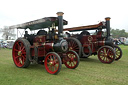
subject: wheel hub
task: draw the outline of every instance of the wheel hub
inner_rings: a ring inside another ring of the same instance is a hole
[[[51,66],[55,65],[54,61],[50,61],[52,62],[49,62],[50,67]]]
[[[18,51],[18,56],[21,56],[22,54],[22,52],[20,51]]]
[[[74,60],[73,56],[74,58],[74,55],[72,54],[67,55],[70,57],[70,62],[73,62]]]
[[[72,50],[72,47],[70,47],[69,50]]]
[[[74,60],[74,58],[71,58],[71,62],[75,61]]]
[[[107,56],[107,54],[104,55]]]

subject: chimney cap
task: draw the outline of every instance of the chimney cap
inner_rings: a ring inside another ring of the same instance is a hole
[[[105,20],[107,21],[111,19],[110,17],[106,17]]]
[[[62,12],[57,12],[56,14],[59,16],[63,16],[64,13]]]

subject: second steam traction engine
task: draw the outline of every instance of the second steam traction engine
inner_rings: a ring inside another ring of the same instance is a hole
[[[86,58],[92,55],[98,55],[99,60],[104,63],[111,63],[115,60],[119,60],[122,56],[122,50],[118,46],[113,44],[113,40],[110,35],[110,18],[109,17],[105,18],[106,21],[105,22],[101,22],[98,24],[86,26],[77,27],[69,28],[64,29],[64,31],[75,32],[81,32],[81,33],[72,35],[68,33],[67,33],[69,37],[67,39],[70,51],[71,50],[72,50],[76,51],[79,55],[81,57],[86,57]],[[90,31],[95,30],[95,33],[94,34],[90,34],[88,31],[92,30]],[[106,32],[104,33],[103,29],[104,30],[105,28]]]
[[[17,39],[14,44],[12,52],[13,60],[16,66],[20,68],[25,68],[29,66],[30,62],[36,62],[40,64],[44,64],[47,72],[51,74],[56,74],[60,71],[61,67],[61,64],[65,64],[66,67],[69,68],[73,69],[77,67],[79,63],[79,58],[78,54],[74,51],[70,50],[69,52],[68,44],[66,40],[64,39],[63,38],[63,25],[67,25],[67,21],[65,20],[63,20],[63,13],[61,12],[59,12],[57,13],[58,17],[48,17],[40,19],[17,25],[11,26],[10,25],[10,29],[15,28],[20,29],[24,29],[26,30],[27,28],[31,30],[38,30],[37,34],[29,34],[28,31],[25,31],[24,37],[20,38]],[[58,26],[58,33],[55,32],[56,26]],[[48,31],[44,30],[44,28],[48,28]]]

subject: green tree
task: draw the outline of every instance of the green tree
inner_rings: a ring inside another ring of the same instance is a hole
[[[1,36],[5,38],[5,40],[8,40],[10,36],[11,37],[15,37],[17,35],[14,33],[14,29],[10,29],[6,26],[0,31],[4,34]]]
[[[113,38],[126,37],[128,37],[128,33],[123,29],[122,30],[116,29],[111,29],[111,33]]]

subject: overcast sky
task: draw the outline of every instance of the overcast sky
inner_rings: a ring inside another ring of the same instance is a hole
[[[68,22],[68,25],[64,27],[66,28],[69,27],[73,27],[89,25],[97,24],[99,21],[103,21],[105,17],[111,17],[111,27],[115,29],[124,29],[128,31],[128,0],[1,0],[0,3],[0,28],[4,27],[2,26],[7,26],[19,24],[30,21],[42,18],[44,17],[57,16],[56,14],[59,10],[60,11],[64,12],[64,20],[65,18]]]

